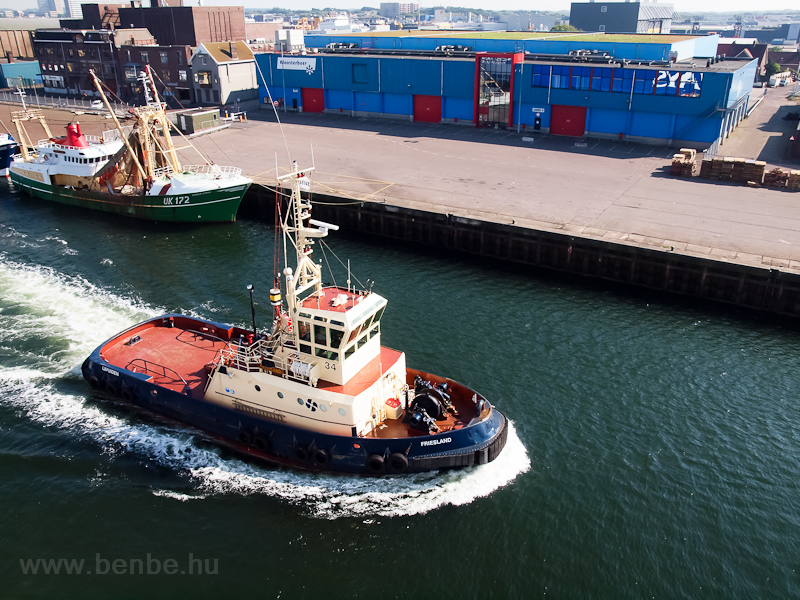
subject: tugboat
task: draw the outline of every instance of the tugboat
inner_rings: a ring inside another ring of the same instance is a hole
[[[53,138],[41,110],[24,109],[11,114],[16,127],[21,154],[14,157],[9,168],[11,180],[23,190],[38,198],[145,220],[175,222],[234,222],[241,201],[252,180],[243,176],[240,168],[215,165],[201,154],[203,165],[181,165],[169,130],[174,127],[166,115],[166,105],[159,100],[150,70],[147,65],[141,76],[147,105],[129,110],[136,123],[131,127],[123,128],[111,107],[96,76],[91,72],[97,90],[117,127],[98,137],[81,134],[79,123],[68,124],[66,137]],[[38,120],[48,138],[33,145],[24,124]]]
[[[309,169],[299,170],[295,162],[291,172],[277,179],[292,190],[288,208],[280,222],[285,251],[285,303],[278,278],[270,293],[273,323],[269,332],[257,332],[254,307],[252,330],[177,314],[168,314],[139,323],[101,344],[81,366],[89,385],[130,403],[195,428],[242,453],[279,464],[315,470],[368,475],[412,473],[485,464],[497,458],[507,440],[507,419],[480,394],[457,381],[406,367],[405,353],[381,345],[381,319],[388,301],[370,289],[351,288],[348,272],[347,288],[323,286],[320,266],[311,260],[315,241],[339,227],[311,219],[310,185]],[[288,266],[290,257],[294,259],[295,270]],[[253,287],[248,285],[253,308]]]

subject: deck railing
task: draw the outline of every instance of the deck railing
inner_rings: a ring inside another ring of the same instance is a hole
[[[86,148],[84,147],[70,146],[54,142],[50,139],[42,139],[37,142],[37,147],[43,148],[52,147],[81,150]],[[98,136],[84,134],[83,137],[91,144],[99,144],[104,143],[104,139]]]
[[[248,372],[270,371],[277,375],[276,371],[280,371],[280,377],[312,384],[311,375],[314,364],[300,359],[299,354],[295,352],[284,359],[274,354],[274,341],[265,339],[260,339],[250,346],[243,346],[220,350],[219,357],[219,363],[236,369]]]
[[[166,176],[174,176],[178,177],[182,174],[203,175],[210,179],[222,179],[235,178],[241,175],[242,169],[237,167],[215,165],[184,165],[181,172],[176,172],[171,165],[154,169],[153,174],[155,178]]]
[[[159,374],[159,370],[162,377],[168,377],[168,371],[174,375],[173,379],[179,380],[184,384],[184,388],[188,388],[189,386],[182,376],[172,369],[163,365],[149,361],[145,359],[137,358],[128,363],[125,368],[130,371],[137,372]],[[140,370],[136,369],[141,365]]]

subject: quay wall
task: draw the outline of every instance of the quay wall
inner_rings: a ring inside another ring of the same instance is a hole
[[[658,249],[565,233],[531,229],[511,224],[496,223],[458,216],[371,202],[361,202],[315,193],[314,213],[316,219],[337,224],[344,231],[380,237],[443,250],[555,271],[566,274],[603,280],[650,290],[782,316],[800,317],[800,275],[767,267],[760,267],[678,253],[667,249]],[[253,218],[271,218],[274,213],[275,189],[253,185],[245,198],[240,215]]]

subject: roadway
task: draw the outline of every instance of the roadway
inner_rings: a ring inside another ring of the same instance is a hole
[[[674,149],[613,141],[581,140],[523,132],[360,118],[338,115],[279,113],[284,126],[280,129],[270,111],[249,112],[250,120],[192,141],[218,164],[236,165],[259,183],[272,184],[277,170],[284,173],[293,158],[302,166],[316,164],[315,190],[361,201],[371,201],[586,237],[661,249],[747,265],[762,266],[800,272],[800,193],[705,180],[675,178],[667,174]],[[752,158],[777,157],[782,164],[800,169],[800,161],[779,156],[789,137],[774,140],[762,123],[775,124],[780,114],[797,106],[775,90],[769,90],[767,99],[722,146],[720,154]],[[110,123],[90,115],[80,115],[87,133]],[[62,125],[75,115],[60,113],[54,115]],[[184,152],[187,163],[198,161]]]

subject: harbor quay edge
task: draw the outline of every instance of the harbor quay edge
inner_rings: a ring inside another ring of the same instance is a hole
[[[596,279],[715,304],[721,304],[781,317],[800,317],[800,274],[774,267],[746,264],[729,259],[691,255],[668,247],[643,246],[636,243],[601,239],[574,232],[556,232],[527,227],[519,224],[498,223],[475,218],[367,201],[360,202],[317,193],[313,196],[321,202],[314,207],[318,218],[338,224],[343,231],[405,242],[424,247],[503,261],[590,279]],[[253,185],[245,197],[242,207],[242,217],[257,218],[274,214],[275,191],[267,186]]]

